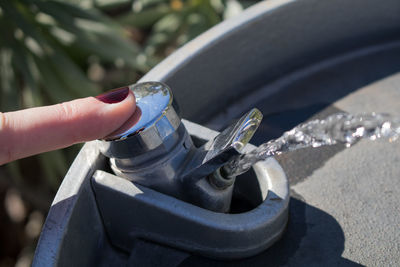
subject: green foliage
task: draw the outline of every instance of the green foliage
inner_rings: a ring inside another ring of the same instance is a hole
[[[2,34],[0,41],[0,108],[2,112],[35,106],[55,103],[100,93],[103,86],[107,89],[124,85],[133,82],[161,60],[176,49],[224,19],[240,12],[243,7],[237,0],[65,0],[54,1],[38,0],[0,0],[0,30]],[[37,158],[48,184],[56,188],[78,148],[73,148],[68,150],[58,151],[43,154]],[[21,176],[18,166],[13,163],[8,166],[14,177]],[[246,6],[253,2],[245,2]]]
[[[103,89],[109,89],[133,83],[142,75],[161,60],[176,49],[224,19],[234,16],[254,1],[222,0],[0,0],[0,112],[56,103],[100,93]],[[31,206],[32,210],[46,211],[61,180],[82,145],[77,145],[66,149],[50,152],[7,164],[9,177],[13,180],[7,180],[8,187],[16,187]],[[22,244],[30,250],[35,246],[31,244]],[[13,233],[14,236],[24,235],[25,233]],[[0,166],[0,175],[4,175],[4,171]],[[33,242],[28,238],[24,238],[25,242]],[[0,177],[0,181],[5,181],[4,177]]]
[[[124,29],[94,9],[86,10],[66,2],[35,0],[0,0],[0,28],[2,35],[0,42],[0,108],[2,112],[35,106],[55,103],[91,95],[96,95],[101,92],[100,86],[89,80],[86,74],[86,70],[89,65],[89,58],[95,56],[99,62],[112,64],[118,59],[133,70],[142,73],[149,68],[144,64],[139,64],[136,59],[140,49],[135,43],[128,39]],[[54,177],[49,179],[50,183],[56,188],[60,177],[65,174],[67,158],[65,153],[58,151],[41,155],[39,159],[46,177]],[[18,168],[11,165],[11,169],[16,177]]]
[[[220,0],[189,0],[185,1],[177,0],[137,0],[131,2],[132,6],[132,11],[118,15],[114,18],[126,28],[137,28],[148,32],[148,34],[143,42],[143,52],[142,56],[149,64],[158,62],[166,56],[181,46],[224,19],[234,15],[242,10],[241,4],[235,0],[222,1]],[[102,9],[108,9],[108,6]]]

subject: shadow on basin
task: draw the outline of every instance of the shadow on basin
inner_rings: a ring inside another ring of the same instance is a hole
[[[292,190],[289,214],[289,220],[287,229],[281,240],[265,251],[257,255],[247,259],[238,261],[218,261],[196,256],[192,256],[183,261],[180,267],[193,267],[202,266],[225,267],[241,267],[250,266],[254,267],[263,266],[343,266],[363,266],[342,257],[345,239],[343,231],[340,225],[332,216],[325,212],[304,202],[301,196]]]

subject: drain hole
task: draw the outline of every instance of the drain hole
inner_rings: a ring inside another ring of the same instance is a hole
[[[251,210],[255,208],[263,202],[262,192],[261,191],[259,182],[256,177],[255,173],[252,169],[247,172],[237,177],[234,186],[232,199],[230,213],[234,214],[246,212]]]
[[[242,196],[233,196],[231,204],[231,209],[229,213],[234,214],[243,213],[251,210],[255,208],[256,206],[247,199]]]

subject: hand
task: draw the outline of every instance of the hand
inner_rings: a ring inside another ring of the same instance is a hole
[[[74,144],[101,138],[105,137],[123,125],[133,114],[136,108],[134,95],[128,87],[123,87],[108,92],[96,97],[88,97],[50,106],[32,108],[14,112],[0,113],[0,165],[21,158],[48,151],[66,147]]]

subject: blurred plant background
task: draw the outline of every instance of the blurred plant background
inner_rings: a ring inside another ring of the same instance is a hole
[[[237,14],[256,1],[218,0],[72,0],[55,1],[33,0],[0,0],[0,111],[4,112],[36,106],[52,104],[70,100],[75,98],[95,95],[109,89],[133,83],[164,58],[184,44],[221,21]],[[68,168],[81,146],[78,145],[67,149],[51,152],[10,163],[0,167],[0,266],[30,266],[37,240],[47,212],[59,185]]]

